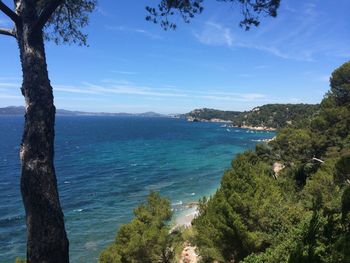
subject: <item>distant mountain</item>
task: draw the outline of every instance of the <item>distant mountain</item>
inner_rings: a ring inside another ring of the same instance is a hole
[[[25,110],[26,109],[22,106],[16,107],[18,106],[8,106],[10,107],[0,108],[0,115],[23,115]]]
[[[247,128],[272,129],[277,129],[289,125],[297,126],[302,124],[306,120],[312,118],[319,109],[319,105],[307,104],[267,104],[259,107],[256,107],[249,111],[240,112],[236,111],[224,111],[213,109],[204,108],[202,109],[196,109],[186,114],[180,115],[190,121],[205,121],[220,122],[225,121],[230,122],[232,126]]]
[[[56,115],[61,116],[110,116],[131,117],[166,117],[168,116],[157,113],[153,112],[148,112],[136,114],[128,113],[117,113],[95,112],[89,112],[75,111],[71,111],[63,109],[57,109],[56,111]],[[10,106],[8,107],[0,108],[0,115],[24,115],[25,111],[25,107],[21,106]]]

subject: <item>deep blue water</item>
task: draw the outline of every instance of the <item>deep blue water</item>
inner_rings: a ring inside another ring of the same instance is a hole
[[[155,190],[170,199],[177,214],[189,202],[211,193],[218,187],[224,170],[230,167],[231,160],[236,154],[255,147],[257,140],[274,137],[274,133],[249,131],[244,129],[228,129],[217,123],[190,123],[180,119],[160,118],[83,117],[58,117],[56,123],[56,145],[55,160],[61,203],[65,214],[66,226],[70,242],[71,262],[96,262],[99,252],[114,239],[118,226],[129,221],[132,216],[132,209],[145,199],[150,190]],[[19,186],[20,163],[18,154],[23,125],[23,117],[0,117],[0,263],[14,262],[15,256],[24,256],[26,236],[24,210],[21,201]]]

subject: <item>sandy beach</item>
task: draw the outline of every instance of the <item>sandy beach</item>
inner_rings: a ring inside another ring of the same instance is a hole
[[[196,203],[189,203],[191,204],[187,204],[188,208],[183,211],[175,218],[174,223],[174,228],[181,227],[191,227],[191,223],[194,218],[198,215],[198,204]],[[199,262],[199,256],[196,251],[196,247],[186,241],[183,245],[183,249],[182,251],[178,262],[181,263],[195,263]]]
[[[190,207],[181,212],[174,220],[175,229],[176,227],[180,227],[183,226],[187,227],[191,226],[191,223],[194,218],[198,215],[198,205],[196,204],[194,204]]]

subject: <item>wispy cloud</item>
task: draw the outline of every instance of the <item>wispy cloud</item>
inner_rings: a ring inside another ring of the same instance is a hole
[[[177,99],[181,100],[186,99],[202,100],[204,99],[222,101],[240,101],[244,102],[259,101],[266,101],[267,95],[259,93],[242,93],[199,90],[189,90],[185,91],[177,88],[164,87],[160,88],[154,88],[146,86],[134,84],[130,85],[119,85],[112,83],[92,84],[94,83],[83,82],[81,86],[72,86],[54,85],[54,92],[62,93],[85,94],[88,96],[91,95],[102,97],[113,95],[117,95],[124,96],[124,95],[141,97],[149,99]]]
[[[335,38],[334,33],[341,24],[331,23],[325,14],[321,12],[317,5],[312,2],[302,2],[292,10],[287,6],[283,9],[288,11],[281,16],[264,24],[259,30],[253,30],[249,32],[236,31],[234,34],[231,30],[232,22],[223,18],[216,20],[211,20],[203,24],[197,31],[193,32],[193,36],[200,42],[207,45],[222,46],[232,49],[242,48],[258,50],[283,59],[303,61],[314,61],[318,59],[320,55],[346,58],[350,58],[350,52],[349,43],[340,43]],[[278,19],[281,23],[277,24]]]
[[[113,94],[124,95],[129,95],[149,97],[185,97],[189,95],[179,90],[172,89],[166,88],[161,89],[151,88],[146,86],[128,85],[130,84],[123,85],[112,83],[99,84],[95,84],[84,82],[82,86],[70,86],[54,85],[54,91],[57,92],[80,94],[95,95],[102,95],[100,96]]]
[[[111,70],[110,72],[119,74],[124,75],[134,75],[138,73],[131,71],[116,70]]]
[[[23,99],[23,97],[18,95],[3,94],[0,94],[0,99]]]
[[[106,29],[110,30],[117,31],[127,32],[140,34],[152,39],[162,39],[162,37],[158,35],[143,29],[138,28],[134,28],[125,26],[112,26],[108,25],[107,24]]]
[[[131,81],[124,79],[112,79],[108,78],[106,79],[102,79],[101,82],[104,83],[111,85],[111,84],[116,85],[134,85],[135,83]]]
[[[217,22],[206,22],[203,28],[200,32],[194,32],[194,37],[200,42],[207,45],[218,46],[224,46],[228,48],[245,48],[258,50],[269,53],[275,56],[285,59],[303,60],[310,61],[312,60],[310,51],[306,50],[294,52],[295,48],[285,51],[279,48],[279,45],[272,43],[266,43],[260,39],[246,40],[242,39],[234,41],[237,37],[235,37],[230,28],[223,25]],[[277,41],[282,42],[281,39]],[[291,47],[291,45],[288,46]]]
[[[109,94],[116,94],[133,95],[146,96],[167,97],[184,97],[188,96],[185,93],[165,92],[158,91],[149,87],[141,86],[114,85],[106,87],[104,86],[87,83],[84,84],[89,87],[90,90],[102,93]]]
[[[95,8],[98,14],[102,16],[108,18],[110,18],[115,17],[113,15],[108,12],[104,9],[99,6],[95,6],[97,7]]]
[[[198,39],[197,40],[204,44],[211,45],[215,45],[232,47],[234,43],[234,37],[232,33],[230,28],[226,27],[225,27],[219,23],[209,21],[207,22],[206,22],[204,27],[202,31],[200,32],[194,32],[194,36]]]
[[[5,87],[6,89],[6,87],[10,88],[11,86],[11,88],[15,87],[19,88],[17,87],[21,87],[21,84],[17,83],[9,82],[0,82],[0,87]]]
[[[60,92],[74,93],[81,94],[99,94],[99,92],[96,92],[88,89],[73,87],[75,86],[68,86],[56,85],[55,87],[54,85],[54,90]]]
[[[224,101],[236,101],[247,102],[258,101],[262,101],[266,100],[267,96],[265,94],[255,93],[240,93],[220,92],[208,92],[204,95],[199,95],[198,97],[205,99],[215,100]]]
[[[12,77],[9,76],[5,77],[0,77],[0,81],[18,81],[23,80],[21,78],[17,77]]]

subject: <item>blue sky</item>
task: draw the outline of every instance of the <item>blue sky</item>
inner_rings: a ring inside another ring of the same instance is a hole
[[[115,1],[100,0],[97,10],[92,14],[90,24],[85,30],[89,35],[89,47],[82,47],[65,45],[57,46],[51,42],[46,44],[47,59],[50,78],[54,89],[56,107],[72,110],[118,112],[134,112],[156,111],[162,113],[180,113],[187,112],[195,108],[206,107],[228,110],[248,110],[255,106],[270,103],[318,103],[329,88],[329,75],[334,69],[350,59],[350,20],[348,14],[350,7],[350,0],[281,0],[278,18],[263,18],[259,27],[246,32],[237,26],[241,17],[239,9],[235,5],[206,0],[204,14],[197,17],[189,24],[185,24],[177,17],[178,30],[164,32],[159,26],[145,21],[145,6],[158,2],[153,0]],[[21,73],[18,49],[14,39],[0,35],[0,107],[12,105],[23,105],[24,101],[20,93]],[[4,16],[0,15],[0,27],[12,25]],[[13,1],[3,1],[10,5]]]

